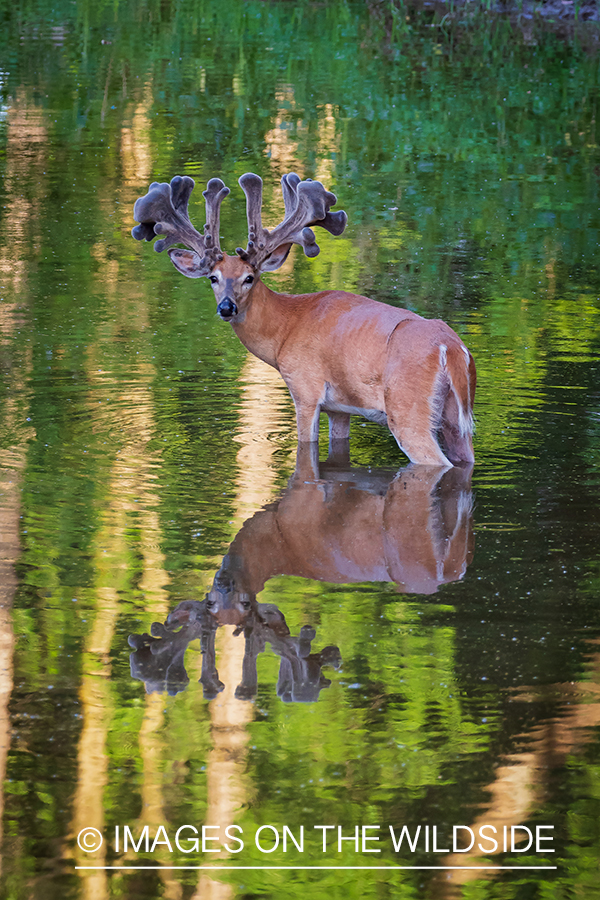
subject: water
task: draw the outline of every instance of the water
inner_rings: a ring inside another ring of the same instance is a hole
[[[597,62],[588,33],[566,40],[547,32],[417,24],[363,5],[222,3],[28,4],[0,9],[0,396],[1,654],[3,896],[170,898],[280,896],[471,898],[588,897],[597,895],[598,791],[600,348]],[[322,422],[320,471],[303,458],[297,471],[293,406],[278,374],[249,356],[216,313],[208,283],[181,278],[167,260],[130,239],[133,203],[153,181],[187,173],[199,181],[190,206],[195,224],[204,222],[200,185],[218,175],[233,189],[222,208],[223,247],[230,250],[246,241],[245,208],[237,177],[254,170],[265,180],[265,222],[281,219],[280,175],[289,170],[323,180],[349,215],[342,238],[323,237],[316,261],[295,256],[268,284],[296,293],[336,286],[446,320],[466,341],[478,365],[476,465],[472,473],[414,475],[387,430],[355,419],[351,431],[351,469],[326,466],[326,422]],[[452,852],[452,828],[494,827],[499,847],[479,836],[471,852]],[[502,850],[513,825],[554,841]],[[75,839],[88,826],[105,835],[100,851],[85,853]],[[258,869],[251,866],[380,866],[372,869]],[[205,830],[205,852],[191,844],[183,824]],[[393,848],[405,824],[415,845]],[[126,825],[140,849],[123,849]],[[225,870],[165,868],[220,864]]]

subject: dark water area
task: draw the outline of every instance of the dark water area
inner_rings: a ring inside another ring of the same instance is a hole
[[[594,22],[567,34],[485,15],[474,24],[390,3],[101,2],[0,4],[0,748],[2,847],[0,897],[243,899],[252,897],[561,898],[597,896],[600,840],[600,484],[599,69]],[[410,466],[386,428],[352,418],[349,465],[327,462],[327,422],[321,422],[320,461],[297,454],[294,406],[277,372],[250,356],[216,312],[208,281],[182,279],[166,257],[131,239],[133,203],[152,183],[186,173],[198,182],[189,207],[197,228],[205,221],[201,190],[217,175],[232,189],[221,210],[222,246],[230,252],[246,240],[246,205],[236,179],[252,170],[265,180],[264,220],[270,227],[283,217],[280,177],[289,171],[322,181],[349,216],[343,236],[320,238],[321,254],[311,261],[298,252],[265,280],[273,289],[296,294],[336,287],[449,322],[471,350],[477,365],[475,467],[441,472]],[[94,852],[81,834],[92,827],[105,838]]]

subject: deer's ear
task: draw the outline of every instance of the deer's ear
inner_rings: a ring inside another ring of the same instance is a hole
[[[208,271],[197,253],[193,251],[176,248],[168,250],[170,258],[177,270],[189,278],[197,278],[208,275]]]
[[[275,271],[280,268],[286,260],[291,249],[292,243],[286,243],[276,248],[263,263],[260,264],[259,269],[259,273]]]

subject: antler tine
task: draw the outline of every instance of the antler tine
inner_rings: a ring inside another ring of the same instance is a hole
[[[284,220],[293,213],[297,204],[297,187],[301,180],[297,174],[292,172],[282,176],[281,183],[284,200],[285,216]]]
[[[264,242],[268,232],[263,228],[261,215],[263,182],[259,175],[247,173],[240,177],[239,183],[245,194],[246,198],[248,229],[248,244],[245,252],[241,247],[235,250],[241,258],[253,262],[254,256],[264,248]]]
[[[248,173],[239,180],[246,195],[248,220],[250,233],[247,251],[239,253],[258,269],[277,248],[286,244],[297,243],[301,245],[306,256],[315,257],[320,251],[311,226],[323,227],[335,236],[340,235],[346,227],[347,217],[344,211],[329,212],[330,208],[337,202],[336,196],[325,189],[320,182],[309,179],[302,181],[295,172],[284,175],[281,181],[285,207],[284,221],[270,232],[262,228],[260,211],[262,200],[262,181],[258,176]]]
[[[220,207],[223,200],[230,192],[229,188],[225,186],[224,182],[218,178],[213,178],[207,183],[207,188],[203,193],[206,204],[206,223],[204,227],[204,242],[207,250],[218,260],[223,258],[220,248],[219,241]]]
[[[134,239],[151,241],[156,235],[166,235],[156,242],[154,248],[159,253],[179,242],[197,253],[200,258],[199,266],[205,268],[207,274],[214,262],[222,257],[219,245],[219,214],[220,204],[229,191],[220,179],[211,179],[204,194],[207,210],[207,223],[205,227],[205,235],[200,234],[191,223],[188,212],[189,199],[195,184],[194,180],[188,176],[175,176],[170,183],[152,183],[147,194],[137,200],[134,206],[134,217],[140,224],[131,229]]]

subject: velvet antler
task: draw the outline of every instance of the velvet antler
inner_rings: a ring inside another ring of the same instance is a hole
[[[152,183],[147,194],[137,200],[134,206],[134,217],[140,224],[133,228],[132,234],[135,239],[151,241],[156,235],[166,235],[155,243],[155,251],[160,252],[180,242],[193,251],[198,256],[197,267],[199,274],[208,274],[216,262],[223,258],[219,243],[219,223],[221,202],[229,194],[229,190],[220,179],[214,178],[209,181],[203,195],[206,202],[206,222],[203,235],[198,232],[191,223],[188,213],[188,202],[196,182],[188,176],[175,176],[170,183]]]
[[[259,271],[275,270],[283,263],[293,243],[301,244],[307,257],[316,257],[320,251],[311,226],[320,226],[336,236],[342,234],[348,221],[344,211],[329,212],[330,208],[337,202],[336,196],[325,189],[320,182],[307,179],[302,181],[296,173],[285,174],[281,179],[285,208],[285,216],[283,221],[270,232],[262,226],[261,212],[262,206],[262,178],[252,173],[247,173],[238,180],[247,198],[248,242],[246,250],[238,248],[236,252]]]

